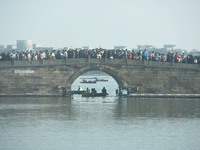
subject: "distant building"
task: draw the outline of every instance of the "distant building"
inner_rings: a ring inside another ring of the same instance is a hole
[[[168,50],[166,51],[171,51],[175,49],[173,48],[177,45],[167,44],[165,46],[164,44],[164,49]]]
[[[29,51],[33,49],[32,41],[30,40],[17,40],[17,50],[20,51]]]
[[[190,54],[194,56],[200,56],[200,50],[194,49],[190,51]]]
[[[62,49],[67,50],[68,50],[68,47],[65,47]]]
[[[33,44],[32,49],[35,50],[42,49],[43,48],[42,44]]]
[[[18,49],[17,48],[17,46],[15,45],[6,45],[8,46],[4,49],[7,51],[10,51]]]
[[[6,49],[7,45],[0,45],[0,51],[4,51]]]
[[[146,49],[147,50],[151,50],[156,49],[151,45],[138,45],[137,48],[138,50],[142,50]]]
[[[125,46],[114,46],[114,49],[117,50],[122,50],[128,48]]]
[[[88,46],[83,46],[82,49],[90,49],[90,47]]]
[[[53,47],[43,47],[36,50],[40,51],[38,50],[45,51],[51,51],[56,49]]]
[[[0,45],[0,51],[9,51],[16,50],[17,49],[16,45]]]

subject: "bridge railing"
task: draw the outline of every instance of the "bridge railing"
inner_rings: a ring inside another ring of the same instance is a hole
[[[46,66],[50,66],[69,65],[83,65],[94,64],[109,65],[113,65],[132,66],[137,66],[146,67],[144,66],[151,67],[176,68],[181,68],[196,69],[200,69],[200,65],[198,64],[177,63],[162,62],[150,61],[137,60],[123,59],[105,59],[87,58],[83,58],[79,59],[75,58],[73,59],[65,59],[47,60],[28,61],[0,61],[0,68],[11,67],[23,67]]]

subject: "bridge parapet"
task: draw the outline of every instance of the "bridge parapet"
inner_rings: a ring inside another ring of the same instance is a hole
[[[11,68],[18,67],[32,67],[36,66],[39,67],[43,67],[65,65],[88,65],[92,64],[107,65],[111,65],[132,66],[151,67],[168,68],[172,68],[193,69],[200,69],[200,65],[198,64],[177,63],[162,62],[150,61],[135,60],[123,59],[95,59],[89,58],[91,59],[85,58],[78,59],[76,58],[74,59],[64,59],[50,60],[46,60],[28,61],[0,61],[0,68],[11,67]]]

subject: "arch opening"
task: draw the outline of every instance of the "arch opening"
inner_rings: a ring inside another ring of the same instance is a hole
[[[91,90],[94,87],[99,94],[104,86],[105,87],[109,96],[116,96],[117,92],[119,91],[120,85],[119,81],[111,75],[104,71],[98,70],[87,70],[81,74],[75,79],[74,80],[71,85],[71,91],[77,91],[79,87],[85,90],[88,88]]]

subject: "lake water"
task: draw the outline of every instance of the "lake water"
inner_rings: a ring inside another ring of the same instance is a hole
[[[28,98],[24,97],[18,98],[0,98],[0,149],[5,150],[83,150],[135,150],[199,150],[200,146],[200,99],[154,99],[120,98],[115,96],[115,91],[118,86],[115,80],[109,78],[109,82],[105,83],[89,84],[82,84],[83,88],[89,87],[90,88],[95,87],[99,93],[105,85],[110,96],[104,98],[100,97],[94,98],[84,98],[79,95],[75,95],[71,97],[63,98],[54,97]],[[72,90],[76,90],[80,84],[80,77],[72,84]]]
[[[5,150],[34,150],[38,149],[42,150],[46,149],[71,150],[85,149],[88,150],[120,150],[122,149],[131,150],[135,149],[140,150],[152,149],[153,150],[169,149],[182,150],[199,150],[200,144],[200,99],[146,99],[124,98],[113,97],[101,98],[83,98],[79,96],[74,97],[64,98],[0,98],[0,149]]]

